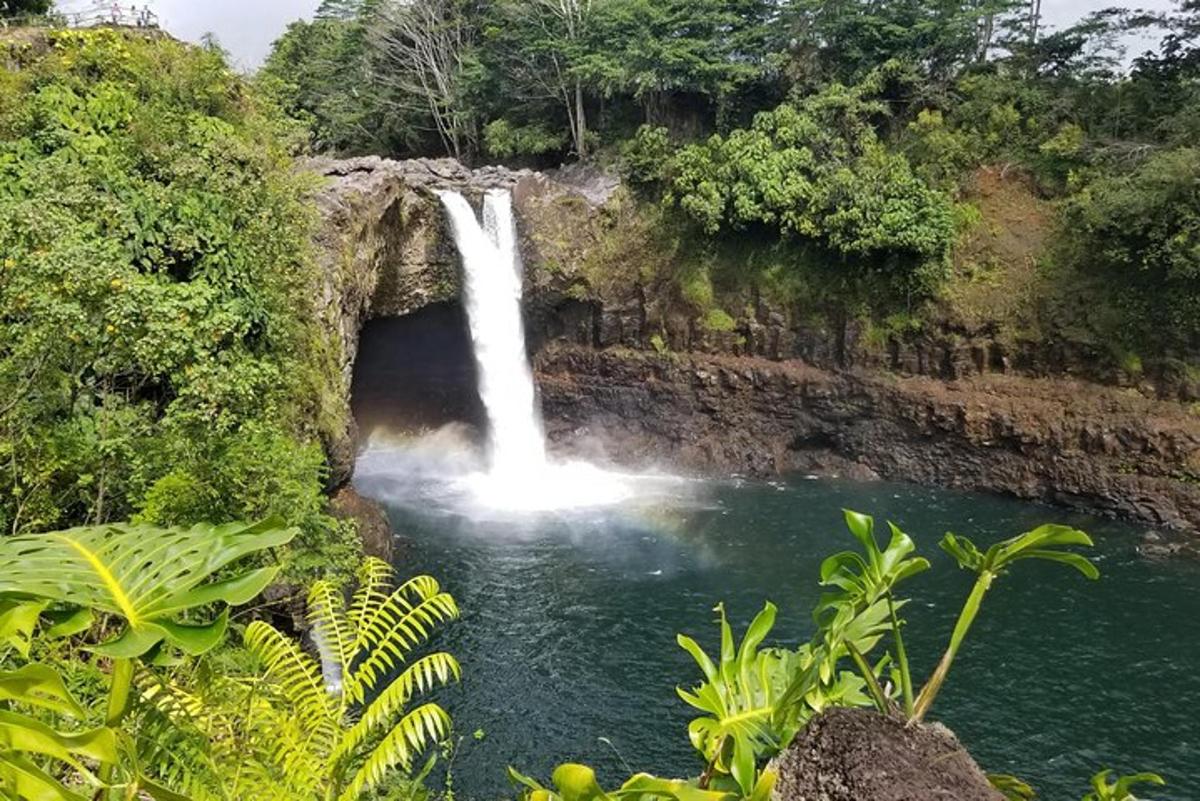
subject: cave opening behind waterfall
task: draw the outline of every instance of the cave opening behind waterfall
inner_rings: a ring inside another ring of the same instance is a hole
[[[362,328],[353,377],[351,404],[361,443],[377,435],[399,435],[439,428],[450,423],[467,423],[480,432],[486,427],[486,416],[476,390],[476,366],[464,308],[458,300],[432,304],[408,315],[371,320]]]

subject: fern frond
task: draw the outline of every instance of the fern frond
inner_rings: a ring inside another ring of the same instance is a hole
[[[339,801],[356,801],[368,790],[379,784],[389,770],[398,766],[406,771],[410,770],[414,756],[447,737],[451,727],[450,716],[436,703],[429,703],[415,709],[401,719],[374,749],[339,797]]]
[[[310,591],[307,602],[308,618],[313,630],[314,637],[336,663],[340,679],[348,673],[356,655],[354,647],[355,635],[348,622],[345,611],[345,603],[341,591],[329,582],[321,580],[314,583]]]
[[[358,578],[358,585],[353,597],[348,616],[351,627],[357,632],[363,629],[365,622],[372,618],[387,600],[389,596],[388,588],[396,575],[391,565],[383,560],[373,557],[368,557],[359,569]]]
[[[334,700],[327,691],[318,664],[294,642],[265,622],[255,621],[248,626],[244,636],[245,646],[262,662],[269,680],[292,708],[300,724],[317,747],[328,749],[336,741],[340,714]]]
[[[376,730],[384,727],[396,716],[415,695],[426,693],[437,687],[446,685],[461,678],[461,666],[451,654],[440,652],[423,657],[410,665],[384,689],[378,695],[365,710],[359,720],[345,734],[332,755],[334,761],[351,757],[357,750]]]
[[[410,579],[382,599],[375,602],[369,614],[364,614],[357,628],[356,648],[365,649],[372,647],[371,633],[387,627],[388,621],[397,616],[411,611],[418,605],[438,595],[441,591],[440,585],[436,579],[427,575],[421,575]]]
[[[405,660],[406,655],[429,638],[438,625],[458,617],[459,610],[452,596],[443,592],[435,594],[407,610],[389,601],[382,613],[376,617],[377,628],[365,633],[360,633],[360,638],[369,645],[367,655],[353,671],[351,680],[346,682],[348,687],[353,687],[356,701],[363,702],[367,691],[372,689],[380,675],[389,673]]]

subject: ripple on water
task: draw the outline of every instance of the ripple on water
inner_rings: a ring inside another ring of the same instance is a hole
[[[609,784],[632,768],[679,776],[699,771],[685,736],[689,712],[673,688],[697,680],[696,668],[675,643],[676,632],[687,632],[715,651],[712,606],[723,600],[740,629],[768,598],[781,607],[776,641],[791,645],[810,635],[810,612],[820,592],[815,579],[822,557],[851,545],[838,509],[848,507],[894,520],[912,535],[935,568],[909,585],[919,600],[908,607],[909,643],[917,675],[929,674],[971,582],[935,545],[947,529],[987,542],[1051,520],[1079,526],[1095,534],[1103,578],[1091,583],[1055,565],[1022,563],[993,588],[935,710],[990,771],[1020,774],[1050,799],[1078,799],[1097,769],[1157,770],[1171,786],[1154,797],[1176,801],[1200,798],[1200,718],[1191,702],[1200,696],[1200,565],[1145,562],[1132,553],[1138,532],[1126,525],[1005,499],[883,483],[795,480],[770,484],[744,480],[705,483],[626,477],[635,495],[605,507],[486,513],[455,488],[453,479],[482,468],[472,453],[423,442],[408,448],[368,451],[360,463],[355,485],[387,504],[395,529],[408,540],[401,572],[430,571],[457,595],[465,615],[440,641],[464,662],[464,684],[444,697],[461,734],[484,728],[484,740],[465,739],[454,766],[456,791],[480,799],[505,792],[504,768],[510,764],[544,778],[559,761],[580,760],[596,765]]]

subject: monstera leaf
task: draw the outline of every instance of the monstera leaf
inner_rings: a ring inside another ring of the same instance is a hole
[[[75,614],[64,614],[56,625],[78,630],[92,611],[123,617],[127,625],[117,637],[94,648],[97,653],[116,658],[139,658],[164,643],[190,654],[200,654],[215,646],[224,635],[228,619],[227,608],[207,623],[181,622],[176,619],[186,611],[221,603],[235,605],[247,602],[263,590],[277,574],[277,566],[241,571],[214,581],[212,576],[246,555],[289,542],[297,532],[270,521],[255,524],[197,525],[190,528],[164,528],[135,524],[115,524],[0,539],[0,615],[6,609],[20,619],[7,628],[19,631],[29,611],[19,601],[49,601],[80,610]]]
[[[774,626],[777,608],[768,602],[750,624],[740,646],[735,646],[734,637],[722,603],[717,606],[721,636],[720,659],[715,663],[692,638],[678,634],[677,641],[694,659],[704,675],[704,682],[690,690],[676,689],[682,700],[705,714],[691,721],[688,728],[690,741],[714,770],[731,775],[743,795],[750,797],[758,780],[757,765],[760,758],[774,754],[788,743],[798,727],[794,719],[778,715],[778,705],[793,669],[788,652],[758,648]]]

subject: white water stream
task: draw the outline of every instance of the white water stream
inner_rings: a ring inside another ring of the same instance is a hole
[[[440,197],[450,219],[452,231],[462,259],[464,282],[464,297],[478,372],[478,391],[488,414],[488,453],[491,473],[499,475],[536,474],[544,470],[546,462],[544,439],[531,370],[527,358],[524,328],[521,313],[522,267],[518,251],[509,192],[493,190],[485,194],[482,227],[466,198],[455,192],[441,192]]]
[[[516,511],[557,510],[617,503],[634,495],[633,477],[605,471],[584,462],[553,462],[548,460],[533,378],[528,359],[521,311],[522,269],[510,194],[503,190],[489,190],[484,197],[481,224],[467,200],[457,192],[445,191],[438,193],[450,219],[452,232],[462,259],[464,282],[464,299],[478,372],[478,390],[488,417],[488,470],[469,474],[464,480],[473,499],[491,508]]]

